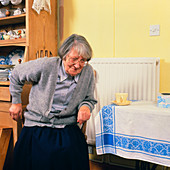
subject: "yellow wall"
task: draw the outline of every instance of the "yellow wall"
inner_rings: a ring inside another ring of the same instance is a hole
[[[60,6],[64,6],[63,20],[61,33],[60,37],[61,41],[73,33],[76,33],[84,35],[90,43],[93,48],[94,53],[94,57],[160,57],[161,61],[160,76],[160,92],[170,92],[170,0],[141,0],[143,1],[135,0],[64,0],[60,0]],[[149,36],[149,29],[150,25],[157,25],[158,23],[160,26],[160,36]]]
[[[143,1],[135,0],[116,0],[115,3],[115,56],[118,57],[160,57],[161,61],[160,74],[160,92],[170,92],[170,28],[170,0],[141,0]],[[149,33],[150,25],[157,25],[160,24],[160,36],[150,36]]]
[[[114,34],[113,36],[114,30],[114,24],[113,20],[114,12],[113,14],[114,9],[114,5],[113,0],[62,0],[64,1],[63,6],[64,4],[64,18],[63,31],[63,35],[62,40],[74,33],[80,34],[85,36],[91,45],[93,49],[94,55],[94,57],[113,57],[114,55],[114,49],[113,51],[114,43]]]

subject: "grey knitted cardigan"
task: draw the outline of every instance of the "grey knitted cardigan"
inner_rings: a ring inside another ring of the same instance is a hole
[[[50,114],[51,107],[52,105],[53,97],[55,90],[59,67],[61,60],[59,57],[52,57],[48,58],[43,58],[23,63],[15,67],[15,68],[12,72],[10,79],[10,92],[12,96],[12,104],[21,103],[21,96],[22,88],[26,81],[32,82],[32,87],[29,96],[29,103],[27,106],[27,110],[24,114],[25,120],[25,126],[50,126],[52,127],[56,125],[66,125],[75,124],[77,121],[77,116],[78,110],[82,105],[87,104],[90,108],[91,112],[93,110],[94,106],[97,102],[94,98],[94,88],[95,84],[94,77],[93,68],[88,64],[82,69],[78,83],[73,93],[72,98],[67,107],[67,108],[58,113],[54,114],[55,115]]]

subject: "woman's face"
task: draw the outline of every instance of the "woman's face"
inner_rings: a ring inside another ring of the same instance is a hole
[[[86,62],[86,61],[83,57],[78,55],[77,51],[72,48],[72,49],[63,61],[66,73],[72,76],[74,76],[80,73],[84,66]]]

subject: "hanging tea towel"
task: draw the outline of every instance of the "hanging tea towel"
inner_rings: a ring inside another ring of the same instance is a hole
[[[51,9],[50,0],[34,0],[32,7],[39,15],[40,13],[40,11],[44,9],[45,10],[48,12],[50,12],[51,15]]]

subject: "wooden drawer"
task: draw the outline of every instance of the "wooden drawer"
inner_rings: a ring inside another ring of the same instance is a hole
[[[0,112],[5,112],[9,113],[9,109],[11,105],[11,103],[9,102],[0,102]]]
[[[3,101],[11,101],[11,96],[9,91],[9,87],[1,86],[0,87],[0,100]]]

